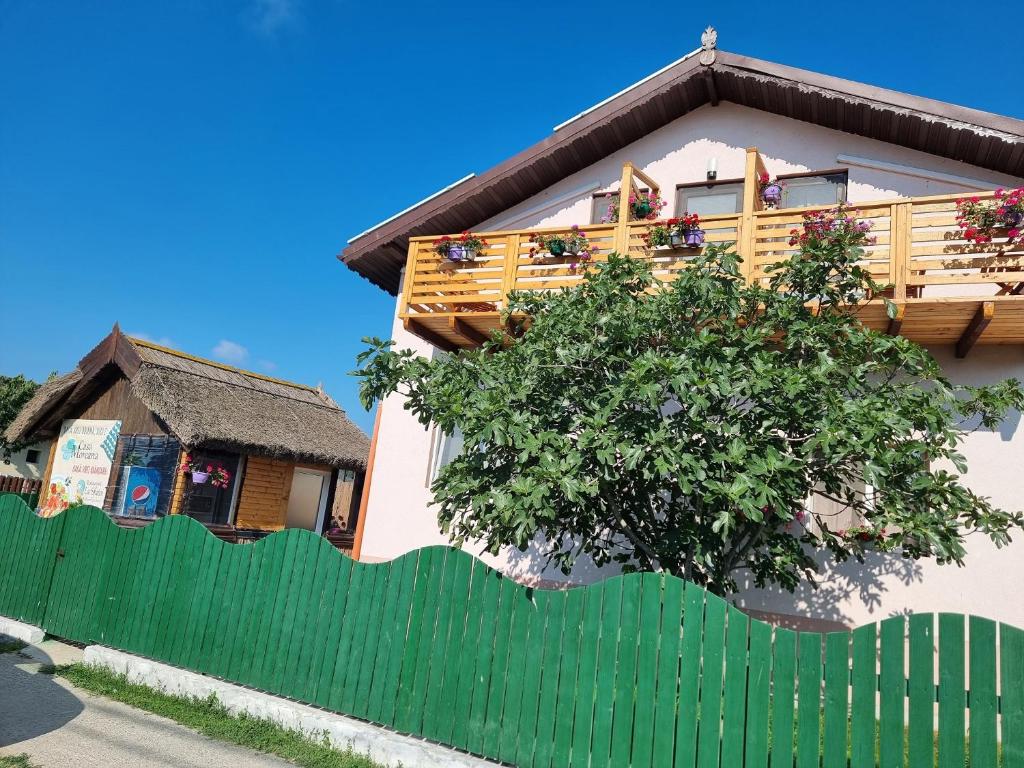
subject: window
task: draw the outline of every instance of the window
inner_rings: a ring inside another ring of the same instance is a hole
[[[781,207],[788,208],[815,205],[824,205],[828,206],[846,202],[848,174],[846,170],[831,172],[779,177],[784,183]]]
[[[444,434],[439,428],[435,427],[431,464],[429,469],[427,487],[436,478],[439,471],[463,451],[464,445],[464,436],[457,427],[452,435]]]
[[[592,196],[591,224],[597,224],[606,223],[601,220],[608,216],[608,209],[610,204],[617,204],[619,197],[618,193],[609,195],[606,193],[599,193]]]
[[[154,435],[120,434],[115,455],[116,465],[112,470],[113,488],[108,490],[107,501],[110,505],[109,511],[117,516],[144,518],[162,517],[168,513],[177,473],[180,442],[172,437]]]
[[[695,213],[703,216],[742,212],[743,180],[729,180],[721,182],[681,185],[676,189],[675,215],[679,216],[685,213]]]
[[[36,449],[27,449],[25,459],[26,463],[31,464],[38,464],[40,460],[40,450]]]
[[[226,487],[215,486],[207,480],[203,482],[196,482],[187,476],[182,512],[207,525],[228,525],[231,521],[232,506],[236,486],[240,482],[239,473],[241,458],[239,454],[205,449],[197,449],[190,452],[190,456],[204,467],[208,465],[225,469],[231,475]]]
[[[609,223],[601,220],[608,217],[608,210],[611,205],[618,205],[620,195],[617,193],[600,193],[594,194],[592,198],[591,219],[591,224],[596,224]],[[643,187],[638,191],[645,192],[649,192],[649,188]]]

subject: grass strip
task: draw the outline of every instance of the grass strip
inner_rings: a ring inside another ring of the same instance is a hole
[[[35,764],[30,762],[29,755],[23,753],[16,756],[0,756],[0,768],[40,768]]]
[[[248,716],[231,714],[212,696],[206,699],[170,695],[147,686],[131,682],[123,675],[118,675],[104,668],[77,663],[58,667],[55,673],[79,688],[167,718],[209,737],[279,757],[307,768],[384,768],[365,757],[349,750],[341,751],[330,746],[326,739],[316,741],[296,731],[284,728],[269,721]]]

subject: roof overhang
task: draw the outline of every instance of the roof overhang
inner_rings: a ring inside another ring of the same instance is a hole
[[[485,172],[429,198],[352,240],[338,256],[347,266],[388,292],[397,294],[410,236],[458,232],[475,226],[701,106],[726,101],[945,157],[1015,176],[1024,176],[1024,121],[717,50],[712,63],[707,65],[691,54],[561,125],[552,135]]]

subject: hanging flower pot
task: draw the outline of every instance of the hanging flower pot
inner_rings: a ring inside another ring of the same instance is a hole
[[[633,211],[635,219],[646,219],[651,214],[652,210],[651,204],[646,198],[633,203]]]
[[[469,231],[465,231],[456,239],[446,236],[434,241],[434,252],[451,262],[474,261],[478,254],[487,244],[483,238]]]
[[[782,196],[782,188],[780,184],[773,182],[764,186],[761,193],[762,199],[766,206],[771,207],[775,207],[781,202]]]
[[[686,246],[692,248],[696,248],[703,245],[705,236],[705,231],[698,228],[686,230],[684,237]]]
[[[1003,216],[1002,220],[1003,226],[1009,229],[1018,228],[1024,221],[1024,212],[1012,210],[1006,212]]]
[[[559,258],[565,256],[577,257],[585,261],[589,259],[594,249],[586,235],[578,225],[572,225],[568,233],[544,234],[537,233],[529,235],[534,244],[530,249],[530,256],[535,259],[544,257]]]
[[[197,484],[204,484],[208,481],[209,477],[209,472],[193,471],[191,474],[192,483]]]
[[[470,261],[475,259],[478,253],[475,249],[469,248],[459,245],[453,245],[448,249],[447,260],[455,262]]]

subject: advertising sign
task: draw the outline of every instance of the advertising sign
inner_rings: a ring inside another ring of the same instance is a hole
[[[104,502],[121,425],[120,420],[103,420],[73,419],[64,421],[57,441],[46,499],[41,510],[42,516],[51,516],[65,509],[72,504],[85,504],[102,508]]]

